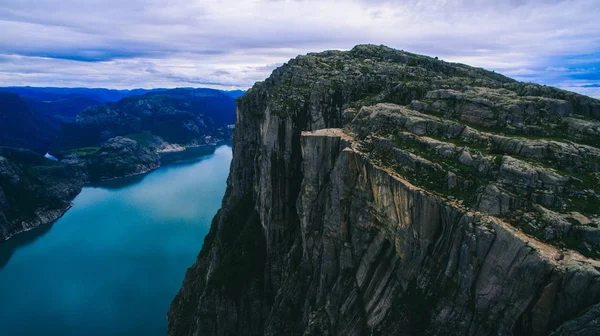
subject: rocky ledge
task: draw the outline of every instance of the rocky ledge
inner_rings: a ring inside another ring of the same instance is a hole
[[[43,224],[51,223],[61,217],[71,206],[71,200],[81,191],[85,178],[83,171],[75,167],[51,161],[36,153],[23,149],[0,147],[0,241],[5,240],[18,233],[29,230]]]
[[[233,144],[234,154],[225,198],[195,263],[189,270],[168,314],[170,335],[460,335],[597,335],[600,300],[599,223],[600,207],[600,101],[554,88],[516,81],[496,73],[380,46],[362,45],[347,52],[331,51],[297,57],[282,66],[240,98]]]

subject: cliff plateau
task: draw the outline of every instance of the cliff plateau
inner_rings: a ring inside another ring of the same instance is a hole
[[[329,51],[297,57],[278,69],[264,82],[259,82],[238,101],[233,156],[227,191],[195,264],[189,270],[168,314],[170,335],[547,335],[597,335],[600,331],[600,217],[600,101],[546,86],[518,82],[496,73],[379,46],[361,45],[347,52]]]

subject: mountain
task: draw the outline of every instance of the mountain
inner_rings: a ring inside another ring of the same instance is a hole
[[[41,153],[46,153],[50,145],[58,134],[62,125],[67,122],[75,122],[75,116],[89,106],[100,104],[100,101],[87,96],[74,94],[65,94],[61,95],[48,93],[44,91],[39,92],[34,88],[0,88],[0,118],[3,122],[0,127],[3,131],[0,135],[0,146],[23,147]]]
[[[168,312],[169,335],[400,335],[598,335],[600,312],[600,100],[545,86],[518,82],[497,73],[380,46],[360,45],[347,52],[331,51],[300,56],[277,68],[267,80],[255,84],[237,103],[238,116],[233,141],[233,159],[225,197],[194,265],[188,270],[183,283]]]
[[[83,172],[78,168],[49,160],[34,152],[24,149],[0,147],[0,241],[5,240],[18,233],[29,230],[43,224],[51,223],[63,215],[71,206],[70,201],[81,191],[85,178]]]
[[[77,115],[78,114],[88,107],[101,104],[101,102],[90,97],[78,95],[68,97],[42,101],[22,96],[22,99],[30,110],[34,113],[47,119],[60,131],[60,125],[67,122],[74,122]]]
[[[0,91],[7,92],[11,92],[36,101],[47,101],[66,100],[74,98],[86,97],[99,103],[114,102],[130,96],[141,95],[151,92],[163,91],[168,89],[142,89],[120,90],[101,88],[71,88],[49,87],[0,87]]]
[[[118,136],[128,136],[158,150],[167,149],[173,146],[181,146],[198,145],[228,139],[231,135],[231,126],[235,121],[235,100],[221,91],[209,89],[174,89],[166,91],[151,92],[141,96],[128,97],[117,102],[87,108],[77,116],[76,122],[63,125],[60,135],[52,146],[52,152],[58,156],[63,156],[70,151],[80,148],[99,146],[109,139]]]
[[[58,131],[53,123],[47,118],[41,115],[34,113],[28,106],[27,102],[17,95],[12,93],[0,92],[0,146],[21,147],[44,153],[48,146],[51,142],[53,137]]]
[[[186,108],[194,113],[198,111],[211,116],[217,124],[233,124],[235,119],[235,98],[239,97],[245,91],[222,91],[206,89],[144,89],[120,90],[93,88],[12,87],[0,87],[0,118],[5,121],[3,128],[5,132],[0,135],[0,145],[22,147],[42,153],[46,153],[50,145],[59,134],[62,126],[66,123],[72,124],[65,126],[68,131],[73,129],[77,115],[89,107],[111,102],[116,102],[125,98],[144,95],[155,96],[168,95],[181,102],[187,99],[190,106]],[[222,108],[230,112],[221,114]],[[61,143],[61,148],[69,146]]]
[[[162,97],[166,96],[173,98],[172,102],[184,102],[185,105],[178,105],[177,108],[195,114],[201,114],[211,118],[218,126],[227,125],[231,125],[235,123],[235,98],[226,92],[210,89],[202,89],[178,88],[162,92],[155,92],[147,93],[144,97]]]
[[[84,165],[88,174],[90,181],[97,181],[124,177],[142,174],[157,168],[161,165],[159,156],[156,152],[132,139],[121,137],[116,137],[110,139],[100,148],[92,154],[86,157]]]

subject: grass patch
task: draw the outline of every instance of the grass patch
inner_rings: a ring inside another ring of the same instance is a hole
[[[451,196],[459,200],[463,200],[466,205],[473,206],[476,201],[476,191],[479,187],[488,183],[488,177],[478,172],[476,168],[461,164],[455,157],[448,158],[437,155],[433,150],[417,140],[395,136],[392,141],[398,150],[407,153],[411,153],[429,161],[439,164],[443,168],[440,170],[428,165],[417,163],[414,169],[396,162],[396,155],[391,150],[377,146],[372,150],[376,158],[385,166],[392,167],[401,175],[414,184],[420,186],[444,196]],[[448,185],[448,172],[452,172],[465,181],[468,180],[472,182],[467,186],[463,183],[457,184],[454,188],[450,189]]]
[[[61,154],[68,155],[73,155],[81,157],[83,157],[91,155],[98,151],[101,147],[97,147],[91,146],[93,147],[84,147],[72,149],[62,152],[61,153]]]

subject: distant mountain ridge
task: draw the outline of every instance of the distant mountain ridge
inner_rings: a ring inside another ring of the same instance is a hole
[[[235,99],[245,92],[240,90],[226,91],[207,89],[180,88],[174,89],[142,89],[120,90],[97,88],[68,88],[46,87],[0,87],[0,118],[3,122],[0,126],[0,146],[5,146],[26,148],[42,154],[46,152],[59,134],[63,124],[75,124],[77,115],[89,107],[109,103],[117,102],[123,99],[141,96],[146,94],[159,95],[164,93],[177,96],[179,100],[192,99],[194,108],[211,111],[214,120],[218,123],[234,123],[235,109]],[[233,112],[229,115],[222,118],[215,112],[223,101]],[[221,92],[219,96],[209,97],[206,92]],[[191,96],[195,94],[199,95],[204,94],[203,98]]]
[[[91,98],[101,103],[108,102],[114,102],[130,96],[141,95],[151,92],[163,91],[170,90],[161,88],[155,89],[139,89],[123,90],[100,88],[73,88],[51,87],[33,87],[26,86],[22,87],[0,87],[0,91],[15,93],[23,97],[34,99],[40,101],[51,101],[71,98],[78,96],[83,96]]]
[[[155,93],[164,91],[175,90],[172,88],[162,88],[146,89],[142,88],[130,89],[85,88],[81,87],[67,88],[69,87],[41,87],[19,86],[10,86],[8,87],[0,87],[0,92],[9,92],[17,94],[22,97],[33,99],[37,101],[47,101],[66,100],[78,97],[88,97],[100,103],[113,102],[132,96],[138,96],[150,93]],[[247,91],[243,90],[218,90],[230,96],[235,99],[242,96]],[[174,88],[177,89],[196,89],[194,88]]]
[[[80,148],[100,146],[109,139],[118,136],[129,136],[159,150],[169,145],[185,146],[200,145],[231,138],[231,125],[235,123],[235,99],[219,90],[207,89],[193,89],[181,88],[166,91],[150,92],[142,96],[132,96],[113,103],[89,107],[78,115],[75,123],[64,124],[61,132],[51,149],[52,154],[60,156],[66,151]]]

